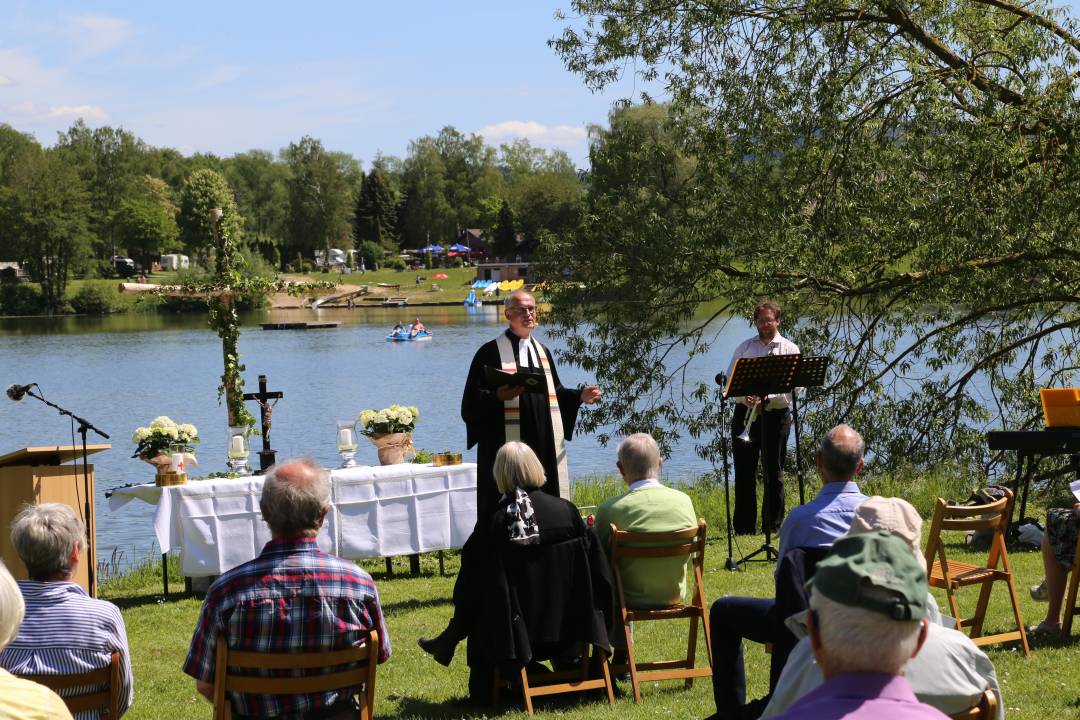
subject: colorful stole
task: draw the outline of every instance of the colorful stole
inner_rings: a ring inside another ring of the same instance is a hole
[[[540,363],[546,379],[551,426],[557,463],[558,475],[559,497],[570,500],[570,489],[562,417],[559,407],[551,369],[550,359],[545,349],[530,336],[529,342],[532,346]],[[520,424],[520,396],[504,402],[505,441],[521,441]],[[509,373],[516,373],[518,365],[518,348],[505,333],[500,333],[496,339],[502,370]]]

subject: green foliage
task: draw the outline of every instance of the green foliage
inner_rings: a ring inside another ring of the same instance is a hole
[[[277,162],[271,152],[263,150],[253,150],[235,156],[225,161],[224,174],[233,190],[238,210],[244,219],[243,234],[237,236],[246,242],[277,247],[285,242],[288,207],[288,166],[281,162]],[[274,267],[282,269],[278,261]]]
[[[424,449],[417,449],[411,461],[410,462],[414,464],[424,464],[431,463],[433,456],[432,452]]]
[[[288,181],[289,212],[288,229],[289,246],[303,252],[322,250],[328,259],[331,247],[352,247],[351,234],[353,198],[361,174],[356,160],[346,155],[326,151],[319,140],[306,136],[297,143],[290,144],[282,153],[291,171]]]
[[[497,257],[511,257],[517,248],[516,228],[513,213],[508,202],[503,200],[498,213],[493,239],[493,251]]]
[[[357,199],[354,217],[354,238],[356,243],[371,242],[389,249],[396,248],[397,201],[385,173],[374,167],[363,180]]]
[[[382,267],[399,271],[404,271],[406,268],[406,264],[403,258],[398,255],[391,255],[384,258],[381,264]]]
[[[107,314],[121,311],[127,307],[121,301],[115,282],[102,280],[100,281],[87,281],[80,287],[70,299],[70,303],[75,312],[85,314]]]
[[[0,283],[0,314],[12,316],[23,315],[37,315],[46,309],[40,286],[34,284],[18,282],[14,283]]]
[[[176,221],[179,228],[179,238],[188,254],[194,257],[208,258],[213,236],[209,210],[220,207],[223,213],[221,222],[222,230],[231,237],[239,237],[242,231],[243,219],[239,214],[229,184],[222,175],[212,169],[201,169],[193,172],[186,179],[180,194],[180,209]]]
[[[851,8],[830,3],[790,6],[726,0],[693,7],[651,0],[631,6],[614,0],[576,0],[564,33],[551,44],[592,89],[602,89],[631,67],[646,86],[662,85],[671,102],[663,123],[631,125],[615,113],[610,131],[594,130],[588,220],[574,242],[551,240],[548,270],[564,264],[589,285],[587,293],[567,287],[552,296],[566,333],[586,314],[599,319],[596,332],[570,340],[569,357],[594,367],[607,391],[603,408],[587,419],[701,434],[707,388],[681,388],[679,368],[707,351],[715,368],[724,368],[732,348],[712,346],[720,324],[744,320],[754,302],[771,296],[786,307],[782,331],[809,353],[830,356],[833,369],[823,390],[808,397],[805,415],[815,436],[842,418],[864,433],[879,462],[906,461],[925,466],[953,456],[976,468],[987,459],[983,432],[990,427],[1033,427],[1038,423],[1037,386],[1074,384],[1080,344],[1080,240],[1075,189],[1080,183],[1080,147],[1073,137],[1080,106],[1077,74],[1080,46],[1075,23],[1043,3],[876,4]]]
[[[126,249],[128,253],[139,258],[141,266],[147,268],[163,253],[179,248],[178,240],[179,232],[175,219],[176,208],[152,199],[124,199],[112,217],[112,226],[118,245]]]

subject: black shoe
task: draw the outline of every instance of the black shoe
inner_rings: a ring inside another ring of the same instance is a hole
[[[445,632],[433,638],[420,637],[417,642],[420,648],[426,653],[433,656],[436,662],[444,666],[450,666],[456,647],[456,641],[446,632]]]

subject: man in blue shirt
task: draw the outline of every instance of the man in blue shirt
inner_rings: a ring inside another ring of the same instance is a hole
[[[793,548],[816,549],[829,547],[850,528],[856,506],[867,499],[854,480],[863,467],[864,443],[862,437],[848,425],[840,424],[828,432],[816,454],[816,465],[824,486],[814,499],[789,513],[780,530],[780,557]],[[762,643],[775,642],[781,632],[790,633],[783,625],[784,618],[776,616],[775,599],[726,596],[714,601],[710,611],[711,641],[713,661],[713,689],[717,710],[713,720],[758,716],[745,710],[745,674],[742,645],[743,638]],[[775,683],[786,659],[786,651],[773,653],[770,687]]]

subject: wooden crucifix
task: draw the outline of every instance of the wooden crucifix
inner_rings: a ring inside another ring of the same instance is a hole
[[[258,401],[261,413],[262,449],[259,453],[260,461],[260,470],[265,471],[276,462],[276,451],[271,449],[270,442],[270,434],[272,423],[272,415],[273,409],[279,399],[283,398],[283,391],[267,391],[267,379],[265,375],[258,375],[259,393],[245,393],[242,398],[246,401]]]

